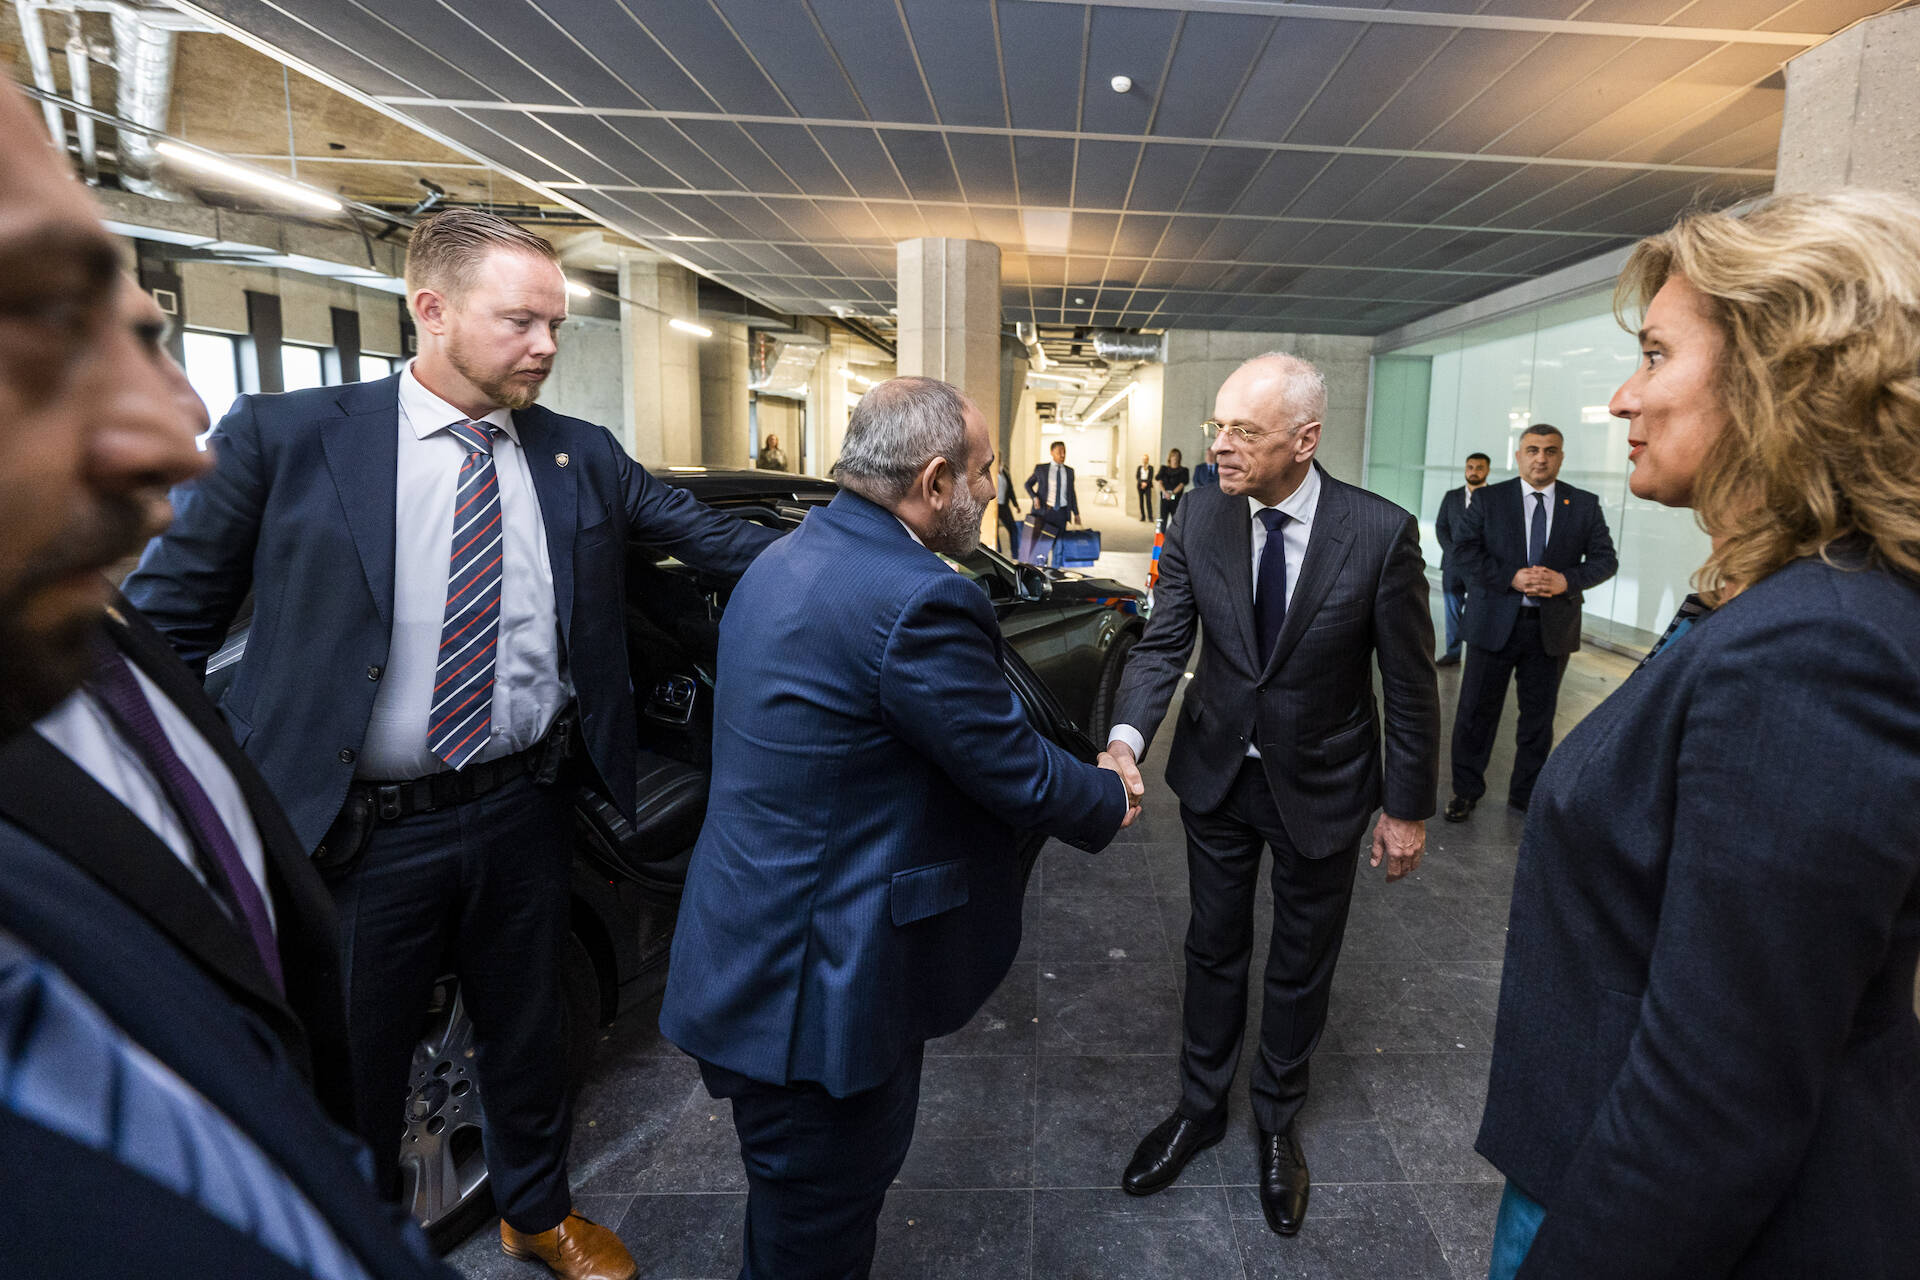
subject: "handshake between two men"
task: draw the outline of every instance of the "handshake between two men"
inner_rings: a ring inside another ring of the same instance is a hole
[[[999,626],[986,596],[939,558],[969,553],[995,491],[992,444],[980,412],[948,384],[902,377],[871,388],[854,411],[835,472],[842,494],[756,558],[737,586],[721,626],[709,815],[690,863],[661,1015],[663,1034],[697,1059],[710,1094],[730,1099],[748,1181],[745,1277],[868,1274],[881,1204],[911,1145],[925,1041],[964,1027],[1006,975],[1019,945],[1023,887],[1013,833],[1036,831],[1093,852],[1137,820],[1146,793],[1138,762],[1165,713],[1205,619],[1203,673],[1187,691],[1165,778],[1180,800],[1193,875],[1180,1107],[1147,1136],[1120,1180],[1124,1191],[1147,1195],[1173,1182],[1190,1155],[1222,1137],[1244,1016],[1253,901],[1266,848],[1289,928],[1275,931],[1253,1104],[1262,1137],[1262,1201],[1276,1231],[1296,1231],[1306,1209],[1306,1168],[1290,1126],[1306,1093],[1306,1061],[1319,1034],[1366,817],[1384,804],[1373,857],[1396,879],[1418,866],[1437,785],[1438,698],[1416,525],[1406,511],[1324,475],[1312,462],[1325,386],[1308,363],[1281,355],[1250,362],[1220,390],[1219,485],[1189,495],[1166,541],[1154,614],[1123,675],[1109,747],[1091,767],[1034,732],[999,668]],[[1377,653],[1385,694],[1385,768],[1370,679]]]

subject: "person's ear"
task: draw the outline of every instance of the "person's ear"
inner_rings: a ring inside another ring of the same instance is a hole
[[[945,500],[945,486],[951,482],[951,470],[945,457],[935,456],[924,465],[916,484],[925,499],[937,505]]]

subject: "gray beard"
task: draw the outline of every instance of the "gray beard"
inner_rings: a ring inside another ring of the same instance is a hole
[[[941,513],[933,537],[929,542],[930,549],[958,560],[971,553],[980,540],[979,529],[986,504],[974,500],[970,490],[963,487],[956,489],[954,504]]]

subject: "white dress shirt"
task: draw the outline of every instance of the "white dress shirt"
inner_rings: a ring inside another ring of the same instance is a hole
[[[74,693],[35,724],[36,731],[130,810],[168,847],[196,879],[205,884],[193,838],[160,783],[94,697],[84,690]],[[175,753],[198,781],[233,841],[266,906],[270,925],[274,922],[273,898],[267,882],[263,843],[249,807],[236,781],[213,747],[174,703],[134,663],[128,664]]]
[[[1522,555],[1524,561],[1529,553],[1531,524],[1535,502],[1531,495],[1537,492],[1545,496],[1543,504],[1545,525],[1544,541],[1550,541],[1555,505],[1556,484],[1551,483],[1544,488],[1537,489],[1523,479],[1522,491],[1523,499],[1522,526]],[[1531,596],[1522,596],[1522,607],[1538,609],[1541,601]]]
[[[1048,506],[1058,507],[1064,505],[1063,491],[1064,481],[1064,463],[1049,463]]]
[[[409,366],[399,381],[397,488],[393,620],[388,662],[375,699],[356,773],[361,779],[408,780],[446,769],[428,748],[428,730],[445,610],[458,475],[468,449],[445,428],[468,420],[465,414],[427,389]],[[509,411],[501,408],[480,419],[499,430],[492,443],[502,516],[502,578],[490,741],[474,758],[478,762],[513,754],[536,744],[572,695],[562,663],[551,561],[537,493]]]
[[[1259,513],[1271,507],[1291,517],[1281,532],[1286,559],[1286,602],[1291,605],[1310,541],[1312,528],[1322,487],[1317,469],[1310,466],[1305,477],[1290,496],[1275,504],[1263,504],[1250,495],[1246,498],[1252,535],[1251,574],[1255,603],[1259,592],[1259,565],[1269,537],[1265,524],[1259,518]],[[1108,736],[1108,741],[1124,741],[1139,757],[1145,750],[1143,735],[1132,725],[1116,724]],[[1246,751],[1247,757],[1260,758],[1259,748],[1250,741]]]

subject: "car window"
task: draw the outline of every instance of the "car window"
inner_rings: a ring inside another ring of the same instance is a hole
[[[973,582],[985,592],[990,600],[1001,601],[1014,599],[1012,586],[1005,574],[981,545],[976,547],[973,552],[962,558],[955,558],[942,554],[941,559],[962,576]]]

